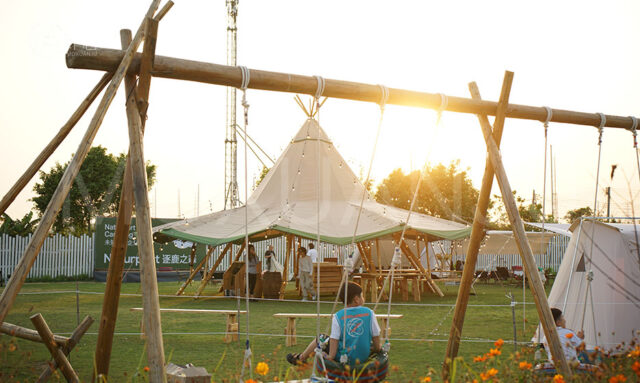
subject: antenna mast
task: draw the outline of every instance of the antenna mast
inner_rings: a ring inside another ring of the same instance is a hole
[[[225,196],[224,209],[239,207],[237,176],[237,148],[236,125],[236,88],[227,86],[226,130],[225,145]],[[226,0],[227,14],[227,66],[237,66],[237,26],[236,22],[237,18],[239,0]]]

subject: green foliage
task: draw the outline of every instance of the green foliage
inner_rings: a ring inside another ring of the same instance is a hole
[[[62,207],[53,225],[53,231],[57,233],[78,235],[91,233],[93,220],[98,215],[109,215],[116,214],[120,198],[126,160],[126,155],[122,153],[117,156],[107,153],[105,148],[99,146],[91,148]],[[69,163],[63,165],[56,163],[49,172],[39,171],[39,181],[33,189],[37,194],[32,200],[38,213],[42,216],[58,185]],[[156,166],[148,163],[146,166],[149,189],[154,185],[156,173]]]
[[[418,194],[414,211],[445,219],[472,222],[478,197],[480,192],[474,188],[466,170],[459,169],[460,161],[452,161],[448,166],[441,164],[432,167],[428,166],[424,173]],[[386,178],[382,182],[378,187],[375,197],[378,202],[402,208],[409,209],[419,177],[419,171],[415,171],[405,175],[401,169],[396,169]]]
[[[592,209],[589,207],[581,207],[583,208],[578,208],[573,210],[569,210],[565,216],[565,220],[566,219],[570,222],[572,222],[582,217],[587,217],[592,216],[594,215]]]
[[[529,203],[522,197],[518,195],[516,190],[513,190],[513,195],[517,205],[519,214],[521,218],[524,222],[530,222],[541,223],[543,215],[542,212],[542,203]],[[494,207],[490,214],[492,221],[489,226],[491,229],[502,230],[510,230],[511,228],[510,222],[501,196],[499,195],[494,195],[493,198],[497,201],[494,205]],[[547,214],[545,221],[547,223],[557,223],[557,219],[550,214]],[[528,226],[526,228],[527,231],[542,231],[540,229]]]
[[[26,236],[33,233],[40,219],[33,220],[33,212],[28,212],[23,218],[18,220],[14,220],[8,215],[6,213],[2,215],[2,225],[0,225],[0,234],[6,234],[12,236]]]

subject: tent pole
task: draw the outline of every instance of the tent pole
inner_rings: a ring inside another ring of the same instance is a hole
[[[284,299],[284,294],[288,279],[288,272],[291,252],[292,248],[293,240],[293,236],[289,234],[286,237],[286,241],[285,258],[283,270],[282,283],[279,296],[279,299]]]
[[[227,86],[240,87],[242,82],[241,70],[237,67],[174,58],[157,55],[152,76]],[[317,81],[315,77],[251,69],[250,74],[251,81],[248,88],[292,93],[314,95],[317,89]],[[124,54],[121,50],[94,47],[72,44],[66,56],[66,63],[69,68],[114,71]],[[325,79],[325,88],[322,96],[375,103],[379,103],[381,96],[381,88],[377,85],[329,79]],[[389,88],[388,104],[427,108],[441,111],[441,97],[439,93],[429,93],[393,88]],[[496,116],[499,103],[452,96],[447,96],[448,102],[445,111]],[[600,114],[588,113],[557,109],[553,109],[551,122],[593,126],[599,126],[601,121]],[[545,121],[548,112],[544,107],[510,104],[505,113],[510,118]],[[633,125],[632,119],[626,116],[606,115],[606,127],[631,129]],[[139,55],[133,62],[131,70],[137,72],[139,65]]]
[[[493,183],[494,170],[491,161],[487,157],[479,196],[475,211],[473,224],[461,280],[459,288],[445,355],[445,363],[443,369],[443,376],[448,378],[449,368],[448,363],[457,356],[465,315],[481,242],[485,235],[485,226],[487,211],[489,205]],[[504,75],[503,84],[500,97],[498,112],[494,122],[493,134],[497,145],[500,145],[505,119],[505,111],[507,107],[514,75],[513,72],[506,71]],[[473,99],[481,99],[479,88],[472,82],[469,87]],[[490,129],[491,125],[486,115],[478,114],[480,124]]]
[[[212,254],[214,250],[214,246],[209,246],[203,258],[196,267],[192,269],[189,276],[185,282],[184,282],[176,293],[177,297],[178,296],[182,295],[187,286],[191,283],[196,275],[204,266]]]
[[[523,224],[504,167],[499,149],[492,135],[491,128],[481,123],[481,126],[489,155],[494,168],[496,178],[500,187],[502,197],[509,219],[523,262],[536,305],[550,349],[555,365],[559,372],[567,378],[572,378],[572,371],[565,358],[562,347],[546,296],[545,290],[539,275],[529,242],[527,240]]]
[[[96,85],[81,103],[65,124],[60,129],[56,135],[42,151],[24,173],[9,190],[0,202],[0,215],[2,215],[37,172],[58,147],[64,140],[94,101],[110,81],[113,74],[109,72],[104,74]]]

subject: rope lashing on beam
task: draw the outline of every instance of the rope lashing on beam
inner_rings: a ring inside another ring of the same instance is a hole
[[[442,115],[443,111],[445,111],[448,105],[448,98],[445,94],[441,93],[439,93],[439,95],[441,99],[441,103],[439,108],[437,112],[437,118],[436,125],[439,125]]]
[[[639,179],[640,179],[640,155],[638,150],[637,131],[638,121],[636,117],[630,116],[629,117],[632,121],[632,125],[631,130],[633,137],[633,146],[635,150],[636,153],[637,167]]]

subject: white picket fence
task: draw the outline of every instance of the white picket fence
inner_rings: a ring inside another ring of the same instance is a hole
[[[93,277],[94,263],[93,236],[84,235],[80,237],[57,234],[46,239],[27,278],[57,277],[62,276],[72,277],[82,275]],[[32,236],[23,237],[14,237],[6,235],[0,235],[0,270],[3,279],[12,274],[24,252]]]
[[[34,265],[27,278],[55,277],[62,276],[72,277],[82,275],[93,277],[94,267],[94,237],[85,235],[79,237],[58,235],[46,238]],[[31,237],[13,237],[6,235],[0,235],[0,270],[3,279],[12,274],[15,267],[19,261]],[[564,251],[569,241],[569,237],[557,236],[550,242],[546,255],[535,255],[537,264],[543,267],[557,270],[561,262]],[[494,270],[498,266],[510,267],[514,265],[521,265],[521,260],[519,254],[506,254],[504,255],[482,255],[478,256],[477,270]],[[285,237],[281,237],[255,243],[256,251],[259,255],[264,254],[268,245],[272,244],[279,262],[283,264],[286,242]],[[344,256],[349,253],[349,246],[321,245],[319,251],[320,260],[326,257],[337,257],[341,263]],[[208,267],[212,266],[223,246],[219,246],[214,252],[208,263]],[[229,266],[229,257],[225,257],[224,261],[218,266],[218,271],[225,271]],[[289,271],[293,270],[293,257],[290,258]],[[238,251],[239,246],[234,245],[232,249],[233,255]],[[302,245],[307,246],[307,240],[303,240]],[[463,256],[454,256],[454,261]]]

